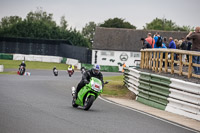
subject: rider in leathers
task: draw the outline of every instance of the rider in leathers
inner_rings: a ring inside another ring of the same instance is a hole
[[[24,67],[24,73],[26,69],[25,68],[26,66],[25,61],[21,61],[23,62],[19,65],[19,67],[22,66]],[[20,68],[19,69],[20,71]]]
[[[75,95],[77,99],[77,95],[81,88],[85,86],[87,84],[88,84],[91,78],[92,77],[99,78],[97,79],[101,80],[102,84],[102,87],[104,83],[103,80],[103,76],[101,72],[100,71],[100,66],[99,65],[95,65],[91,70],[88,70],[83,73],[82,79],[79,83],[76,89],[76,91]]]

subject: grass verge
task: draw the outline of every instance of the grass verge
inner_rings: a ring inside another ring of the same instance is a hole
[[[127,89],[128,88],[124,86],[123,79],[123,75],[119,76],[105,77],[104,76],[104,81],[109,81],[109,83],[104,86],[102,96],[109,97],[115,97],[124,98],[131,99],[135,99],[135,96],[131,91]]]
[[[25,61],[26,65],[26,68],[29,69],[49,69],[49,70],[53,69],[53,68],[55,65],[57,69],[60,70],[67,70],[68,65],[67,64],[55,63],[42,62],[30,61]],[[14,60],[2,60],[1,58],[0,63],[0,65],[4,65],[4,69],[18,69],[20,64],[21,64],[22,61]]]

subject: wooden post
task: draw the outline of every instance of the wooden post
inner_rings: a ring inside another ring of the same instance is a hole
[[[144,67],[143,63],[144,65],[144,51],[141,51],[141,57],[140,68],[143,69]]]
[[[146,53],[146,50],[144,53],[144,64],[143,62],[144,67],[142,68],[146,68],[146,55],[145,57]]]
[[[156,52],[154,52],[153,57],[153,65],[152,70],[155,71],[155,67],[156,57]]]
[[[150,59],[150,55],[149,57],[150,53],[151,52],[147,52],[147,68],[148,70],[150,63],[149,65]]]
[[[150,60],[149,69],[152,69],[152,52],[149,52],[150,56],[149,54]]]
[[[148,68],[148,51],[146,51],[145,54],[145,68]]]
[[[182,59],[182,54],[179,54],[179,74],[181,77],[182,73],[183,64]]]
[[[159,71],[158,70],[159,58],[159,52],[157,52],[157,53],[156,57],[157,55],[156,60],[156,67],[155,72]]]
[[[166,52],[165,55],[165,73],[169,72],[168,71],[168,52]]]
[[[171,53],[171,74],[174,74],[174,53]]]
[[[191,78],[192,74],[192,55],[189,55],[189,61],[188,74],[188,78]]]
[[[159,73],[162,72],[163,60],[163,52],[161,52],[160,55],[160,64],[158,65],[160,65],[159,69]]]

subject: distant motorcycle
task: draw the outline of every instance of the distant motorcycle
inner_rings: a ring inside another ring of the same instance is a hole
[[[53,70],[54,76],[58,76],[58,70],[56,69]]]
[[[68,68],[68,73],[70,78],[73,74],[74,72],[74,70],[72,68]]]
[[[24,75],[25,71],[25,67],[21,65],[20,64],[18,74],[20,75]]]

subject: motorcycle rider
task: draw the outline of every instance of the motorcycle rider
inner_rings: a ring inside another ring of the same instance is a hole
[[[23,66],[24,67],[24,71],[25,73],[25,68],[26,66],[25,61],[21,61],[23,62],[18,66]],[[20,71],[20,68],[19,69]]]
[[[74,72],[74,66],[73,65],[69,65],[68,69],[69,70],[67,71],[72,70],[73,74]]]
[[[85,71],[82,76],[82,79],[79,83],[76,89],[75,94],[75,95],[77,99],[77,95],[81,88],[85,86],[87,84],[88,84],[91,78],[92,77],[99,78],[97,79],[101,80],[102,84],[102,87],[104,83],[103,80],[103,76],[101,72],[100,71],[100,66],[96,64],[95,64],[93,68],[90,70]]]
[[[58,76],[58,69],[57,71],[56,66],[53,67],[53,72],[54,76]]]
[[[85,67],[81,67],[81,73],[83,74],[86,70],[86,68]]]
[[[56,69],[56,66],[54,66],[53,71],[53,73]]]

